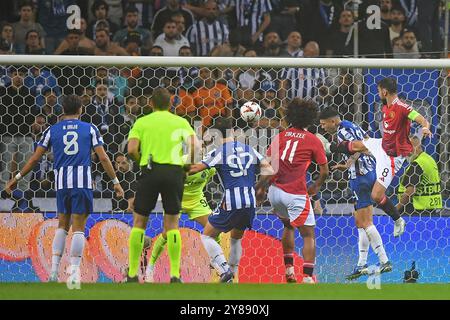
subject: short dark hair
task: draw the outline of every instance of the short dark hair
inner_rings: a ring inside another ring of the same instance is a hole
[[[319,115],[319,119],[322,120],[329,119],[334,117],[338,117],[340,116],[338,111],[336,108],[332,107],[326,107],[321,111]]]
[[[318,110],[317,105],[313,100],[308,100],[302,99],[297,97],[290,101],[287,107],[286,114],[286,119],[289,124],[296,128],[300,129],[304,129],[313,124],[317,117]]]
[[[32,11],[34,9],[34,5],[32,1],[28,0],[24,0],[26,1],[22,1],[19,5],[19,10],[20,10],[24,7],[31,7]]]
[[[106,6],[105,7],[107,14],[109,10],[109,6],[107,2],[103,0],[95,0],[95,1],[92,6],[91,9],[92,14],[95,16],[95,12],[99,7],[104,6]]]
[[[79,29],[69,29],[67,32],[66,36],[67,34],[67,36],[72,34],[81,36],[82,35],[82,31]]]
[[[121,156],[126,158],[126,155],[124,153],[120,152],[116,152],[114,155],[114,161],[117,161],[117,159],[120,155]]]
[[[155,89],[154,89],[152,97],[152,103],[154,108],[158,110],[164,110],[169,108],[171,96],[169,92],[166,88],[159,87]]]
[[[126,9],[125,14],[132,13],[138,13],[139,11],[137,7],[133,4],[130,4]]]
[[[35,33],[37,34],[39,39],[41,38],[41,36],[39,32],[37,30],[34,29],[30,30],[26,33],[25,38],[26,41],[31,33]]]
[[[192,50],[190,46],[184,45],[181,47],[180,46],[179,52],[181,52],[181,50],[189,49],[192,53]]]
[[[231,118],[227,118],[222,117],[214,119],[214,123],[213,128],[219,130],[221,133],[223,138],[224,138],[228,137],[231,133],[231,129],[233,128],[233,122]]]
[[[377,82],[377,86],[388,91],[390,94],[394,94],[397,93],[397,82],[395,78],[386,77]]]
[[[63,110],[65,115],[73,115],[77,114],[82,105],[82,101],[80,97],[76,95],[68,95],[63,98],[62,102]]]

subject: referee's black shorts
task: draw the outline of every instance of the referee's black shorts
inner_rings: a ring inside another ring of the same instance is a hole
[[[163,207],[165,214],[179,214],[181,210],[181,204],[184,186],[185,172],[181,166],[166,164],[161,164],[153,163],[152,169],[143,168],[141,176],[138,180],[134,204],[135,212],[140,215],[147,216],[153,211],[156,205],[159,193],[161,195]]]

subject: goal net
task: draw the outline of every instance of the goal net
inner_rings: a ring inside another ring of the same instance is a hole
[[[128,236],[132,222],[131,206],[139,170],[126,155],[126,142],[129,131],[136,119],[151,112],[150,98],[155,87],[165,86],[172,94],[171,111],[189,119],[201,140],[208,141],[202,134],[220,115],[234,118],[238,137],[264,154],[272,138],[285,127],[283,110],[289,100],[298,97],[315,100],[320,109],[329,106],[337,107],[343,119],[357,122],[372,137],[381,137],[381,107],[377,93],[377,80],[387,76],[396,78],[400,97],[428,119],[434,137],[422,141],[423,147],[437,162],[440,175],[444,209],[431,213],[405,212],[406,232],[399,238],[393,238],[393,222],[382,211],[375,209],[374,222],[382,237],[388,256],[394,267],[393,272],[383,275],[382,282],[402,282],[404,273],[414,261],[420,273],[419,282],[450,282],[450,225],[448,205],[449,189],[449,147],[448,60],[423,60],[417,61],[369,59],[308,59],[220,58],[108,57],[0,56],[0,127],[1,187],[21,169],[34,150],[36,142],[46,127],[57,122],[62,111],[61,96],[74,93],[82,97],[84,108],[82,119],[96,125],[104,138],[107,152],[112,160],[125,191],[125,200],[115,199],[110,181],[97,160],[93,157],[94,211],[88,219],[86,230],[87,245],[82,260],[82,282],[122,282],[128,259]],[[27,177],[21,181],[10,199],[2,192],[0,204],[0,282],[48,281],[51,263],[51,245],[57,224],[54,184],[56,179],[52,167],[53,156],[49,152]],[[314,207],[316,218],[317,253],[315,273],[319,282],[342,282],[358,260],[358,237],[353,215],[354,210],[346,172],[333,171],[321,190]],[[246,231],[243,241],[243,255],[239,269],[239,282],[280,283],[285,281],[281,238],[283,226],[266,201],[258,211],[251,230]],[[183,241],[181,275],[185,282],[210,282],[212,277],[208,259],[199,237],[202,227],[182,214],[180,222]],[[258,101],[263,111],[260,121],[251,125],[240,119],[239,107],[247,101]],[[155,239],[162,230],[162,209],[159,203],[147,227],[146,253],[151,249],[151,238]],[[221,201],[222,193],[218,178],[213,178],[204,191],[212,209]],[[155,268],[155,282],[166,282],[170,279],[168,259],[165,252]],[[296,232],[295,269],[299,276],[303,261],[301,257],[302,239]],[[386,193],[396,202],[400,172]],[[318,121],[310,130],[321,133],[329,140],[334,139],[321,130]],[[64,269],[68,264],[67,253],[62,263],[60,280],[65,281]],[[317,172],[313,164],[308,171],[308,181],[315,179]],[[331,166],[341,161],[338,155],[329,155],[328,159]],[[421,138],[421,131],[413,124],[411,132]],[[378,262],[372,251],[369,255],[369,264]],[[221,242],[227,252],[228,237],[224,235]]]

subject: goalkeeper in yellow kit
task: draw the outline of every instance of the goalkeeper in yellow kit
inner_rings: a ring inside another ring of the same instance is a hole
[[[188,176],[185,181],[182,202],[182,212],[188,213],[188,218],[197,222],[204,227],[208,221],[208,217],[212,212],[212,211],[207,202],[203,192],[204,188],[208,182],[216,173],[216,169],[211,168],[195,174]],[[145,273],[145,282],[149,283],[153,282],[154,267],[157,261],[164,249],[167,241],[161,233],[153,245],[152,252]]]

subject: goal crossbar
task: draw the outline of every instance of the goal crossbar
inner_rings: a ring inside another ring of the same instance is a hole
[[[35,65],[58,66],[72,66],[76,65],[130,67],[138,66],[157,67],[196,67],[270,67],[274,68],[295,67],[352,68],[376,68],[415,69],[450,69],[450,59],[376,59],[354,58],[283,58],[261,57],[254,58],[242,57],[161,57],[147,56],[143,57],[123,56],[71,56],[49,55],[0,55],[0,65]]]

